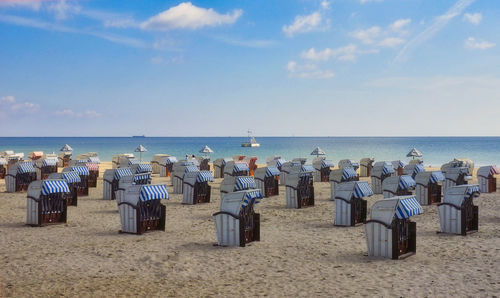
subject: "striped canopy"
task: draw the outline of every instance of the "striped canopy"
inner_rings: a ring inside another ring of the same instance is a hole
[[[334,167],[334,165],[333,161],[329,160],[322,160],[321,168],[327,168]]]
[[[244,207],[248,206],[253,200],[255,204],[259,204],[263,197],[261,191],[259,190],[254,190],[246,193],[241,206]]]
[[[359,199],[364,197],[371,196],[374,194],[368,183],[369,182],[356,182],[356,184],[354,190],[354,197]]]
[[[479,194],[480,192],[480,190],[479,185],[469,185],[467,188],[465,195],[466,195],[465,198],[467,198],[474,194],[475,193]]]
[[[354,168],[344,168],[343,171],[342,176],[342,180],[346,180],[355,177],[357,177],[357,174]]]
[[[43,183],[41,191],[42,196],[43,195],[47,195],[55,193],[69,193],[70,191],[69,187],[66,181],[64,180],[44,180]]]
[[[420,164],[416,164],[414,167],[413,172],[415,174],[417,174],[421,172],[425,172],[425,168],[424,166]]]
[[[75,166],[70,168],[72,169],[72,170],[77,172],[79,175],[84,176],[89,176],[89,168],[88,168],[85,166]]]
[[[166,185],[145,185],[141,187],[141,189],[139,199],[144,202],[145,201],[161,199],[167,199],[170,197],[169,196]]]
[[[223,158],[222,161],[222,165],[226,166],[225,165],[228,163],[226,162],[233,160],[230,158]]]
[[[236,185],[235,187],[237,191],[243,190],[252,189],[256,188],[255,180],[251,177],[237,177],[236,181]]]
[[[166,159],[166,164],[173,164],[177,162],[178,161],[176,157],[172,156],[168,157]]]
[[[20,163],[18,166],[17,172],[18,174],[31,173],[35,172],[34,163],[32,162],[22,162],[24,163]]]
[[[396,172],[395,171],[391,164],[389,163],[385,163],[383,168],[382,171],[382,175],[386,175],[392,173]]]
[[[416,182],[415,181],[412,177],[407,175],[402,175],[404,176],[400,176],[399,179],[398,189],[402,190],[411,188],[416,186]]]
[[[276,162],[277,167],[281,167],[286,161],[287,160],[281,159],[277,159]]]
[[[136,164],[140,164],[141,162],[140,160],[136,159],[129,159],[129,160],[128,164],[131,165]]]
[[[392,161],[393,167],[396,168],[404,168],[407,164],[407,163],[401,160],[396,160],[398,161]]]
[[[96,157],[90,157],[88,158],[88,162],[93,163],[99,164],[100,162],[100,161],[99,157],[95,156]]]
[[[43,167],[48,166],[56,166],[58,161],[56,158],[47,158],[43,160],[42,165]]]
[[[400,199],[396,208],[395,217],[399,219],[405,219],[410,217],[414,215],[418,215],[423,213],[423,209],[419,203],[418,202],[415,196],[411,196],[413,197],[409,197],[401,199]]]
[[[185,169],[185,173],[194,172],[198,172],[200,171],[198,167],[196,166],[187,166]]]
[[[280,172],[278,168],[276,167],[268,167],[267,166],[266,171],[265,177],[278,176],[280,175]]]
[[[437,183],[445,180],[445,177],[441,171],[433,171],[429,179],[430,181],[430,183]]]
[[[97,163],[86,163],[85,165],[89,170],[90,171],[98,171],[99,169],[99,164]]]
[[[149,173],[140,173],[142,174],[138,174],[134,175],[134,182],[140,181],[142,180],[151,179],[151,174]]]
[[[64,172],[63,171],[62,176],[66,182],[70,184],[73,183],[79,183],[81,182],[81,178],[79,174],[78,173],[74,171],[69,171],[71,172]]]
[[[77,164],[86,164],[88,161],[88,159],[77,159],[79,160],[75,160],[73,161]]]
[[[247,164],[245,163],[236,163],[234,164],[233,173],[235,172],[248,171],[249,171],[249,168]]]
[[[212,181],[215,179],[210,171],[200,171],[196,179],[196,181],[201,183],[202,182]]]
[[[152,165],[149,163],[140,163],[137,168],[137,172],[140,173],[152,172]]]
[[[311,165],[302,165],[301,170],[301,172],[314,172],[315,170],[315,168]]]
[[[115,172],[114,179],[118,180],[125,176],[133,176],[133,174],[130,168],[119,168],[115,170]]]
[[[7,164],[7,160],[4,158],[0,158],[0,165],[6,165]]]

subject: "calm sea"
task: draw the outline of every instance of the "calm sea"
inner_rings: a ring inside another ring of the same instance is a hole
[[[317,145],[327,153],[327,158],[333,160],[336,164],[339,160],[347,158],[357,160],[366,157],[372,156],[377,160],[395,160],[400,159],[407,160],[406,155],[414,146],[421,151],[426,165],[439,165],[457,157],[471,158],[478,165],[500,164],[500,137],[257,137],[257,141],[262,145],[258,148],[243,148],[239,145],[248,139],[244,137],[150,137],[142,138],[120,137],[65,137],[37,138],[33,137],[19,138],[10,138],[2,137],[0,141],[0,151],[9,150],[27,153],[31,151],[57,152],[66,143],[73,147],[75,155],[91,151],[98,152],[102,161],[110,161],[114,154],[132,152],[140,144],[144,145],[149,151],[142,154],[144,160],[150,160],[153,155],[159,153],[166,153],[180,158],[188,154],[197,154],[204,145],[208,145],[213,151],[212,160],[220,157],[230,157],[237,154],[257,156],[262,163],[268,156],[279,155],[286,159],[297,157],[310,157],[310,153]]]

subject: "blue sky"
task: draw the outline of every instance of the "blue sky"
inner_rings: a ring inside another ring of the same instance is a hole
[[[151,136],[243,136],[250,127],[256,135],[277,136],[355,136],[500,135],[500,50],[500,2],[481,0],[327,0],[179,1],[28,1],[0,1],[0,136],[126,136],[140,134]]]

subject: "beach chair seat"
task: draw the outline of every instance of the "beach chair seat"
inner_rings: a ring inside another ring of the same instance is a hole
[[[28,189],[27,206],[27,224],[33,226],[41,226],[51,224],[67,223],[67,195],[69,194],[70,190],[65,180],[60,179],[58,180],[54,179],[52,180],[38,180],[31,183]]]

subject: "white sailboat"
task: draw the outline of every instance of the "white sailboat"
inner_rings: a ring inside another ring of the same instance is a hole
[[[248,135],[249,141],[241,144],[242,147],[260,147],[260,145],[256,140],[251,134],[252,133],[249,129],[248,131]]]

